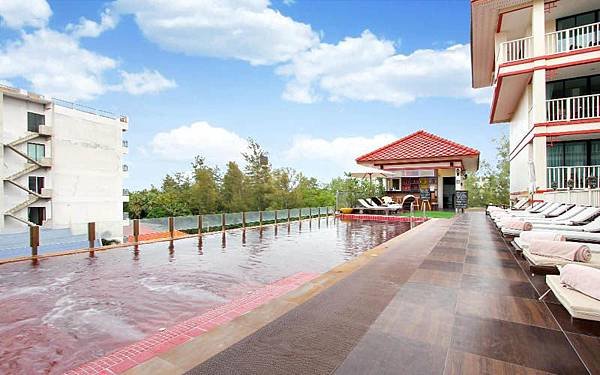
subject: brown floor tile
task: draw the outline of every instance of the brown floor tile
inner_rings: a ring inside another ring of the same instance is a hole
[[[450,262],[435,260],[427,260],[429,259],[423,261],[419,268],[424,269],[428,269],[444,271],[449,272],[455,272],[460,273],[463,269],[463,263]]]
[[[476,276],[489,277],[502,278],[510,280],[519,281],[527,281],[526,277],[523,273],[521,269],[506,267],[487,266],[483,265],[465,263],[463,267],[463,273],[466,274]]]
[[[504,296],[461,290],[459,292],[457,304],[457,312],[463,315],[475,316],[483,318],[497,319],[558,330],[559,328],[550,312],[543,303],[535,300],[509,296]]]
[[[466,255],[461,255],[448,253],[446,254],[439,252],[432,252],[424,259],[427,260],[432,260],[436,261],[449,262],[460,263],[464,262],[465,256]]]
[[[514,260],[513,256],[506,250],[491,250],[479,249],[467,248],[466,252],[466,256],[481,256],[493,258],[497,259]]]
[[[456,272],[449,272],[436,270],[426,269],[417,269],[413,274],[409,280],[409,282],[423,283],[428,284],[436,285],[444,287],[453,288],[459,288],[461,283],[461,274]]]
[[[492,294],[525,298],[534,299],[538,298],[536,291],[529,282],[523,281],[516,281],[490,277],[482,277],[463,274],[461,282],[461,289],[485,293]]]
[[[491,257],[483,255],[478,255],[476,256],[470,255],[465,257],[465,262],[467,263],[492,266],[497,266],[515,268],[519,268],[518,264],[514,260],[514,258],[506,259],[499,259],[495,257]]]
[[[564,331],[591,336],[600,337],[600,322],[582,319],[572,318],[568,311],[560,304],[548,303],[546,304]],[[600,352],[598,352],[598,356],[600,356]]]
[[[567,374],[588,374],[585,368],[561,331],[553,330],[493,319],[484,319],[459,315],[455,319],[451,348],[455,350],[467,352],[522,366],[554,373]]]
[[[443,370],[447,349],[441,347],[423,343],[405,338],[393,337],[376,332],[368,332],[361,340],[335,372],[335,374],[355,374],[359,375],[380,374],[396,375],[400,373],[407,375],[436,374],[441,374]]]
[[[428,305],[408,303],[404,301],[398,301],[401,303],[391,303],[371,326],[370,330],[375,330],[387,335],[395,337],[399,336],[426,343],[439,346],[448,347],[451,339],[454,320],[454,312],[446,308],[432,308]]]
[[[450,350],[446,361],[444,374],[447,375],[546,375],[550,373],[513,364],[465,352]]]
[[[573,345],[587,367],[591,374],[600,374],[600,338],[569,333],[567,335],[573,344]]]
[[[432,309],[445,309],[448,311],[454,311],[457,298],[457,290],[449,288],[433,285],[418,283],[408,282],[403,285],[389,305],[409,303],[424,305]]]

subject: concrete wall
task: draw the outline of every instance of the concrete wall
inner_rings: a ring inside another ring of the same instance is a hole
[[[121,227],[121,232],[115,236],[122,237],[123,202],[122,197],[123,182],[122,161],[122,130],[119,121],[93,115],[55,105],[53,115],[54,132],[52,139],[54,147],[52,175],[53,175],[53,195],[52,199],[53,211],[52,227],[71,226],[81,228],[78,224],[97,221],[97,226],[114,226],[117,233]]]

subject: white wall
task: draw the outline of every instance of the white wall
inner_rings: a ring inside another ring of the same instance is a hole
[[[52,173],[53,177],[53,216],[52,227],[74,226],[81,223],[96,222],[99,228],[113,222],[117,238],[122,237],[123,202],[122,197],[123,182],[122,161],[122,129],[119,121],[101,117],[61,107],[54,106],[54,130],[52,140],[54,148]]]

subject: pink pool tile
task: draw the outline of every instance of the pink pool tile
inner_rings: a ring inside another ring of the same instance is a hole
[[[122,373],[129,369],[194,338],[220,325],[228,322],[250,311],[255,308],[289,292],[319,275],[314,273],[297,273],[254,291],[244,297],[220,306],[199,316],[186,320],[163,331],[150,336],[141,341],[122,348],[104,357],[82,365],[68,372],[67,375],[78,375],[99,374],[114,375]]]

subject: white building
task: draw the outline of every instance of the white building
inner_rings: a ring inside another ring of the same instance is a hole
[[[551,190],[584,189],[597,183],[600,170],[600,1],[596,0],[528,0],[471,0],[472,83],[475,88],[494,86],[490,123],[508,122],[510,126],[510,189],[512,197]]]
[[[3,182],[0,189],[0,232],[22,231],[29,225],[41,225],[48,228],[70,228],[77,232],[83,231],[88,222],[96,222],[105,227],[111,227],[111,238],[122,238],[123,204],[128,199],[123,188],[126,167],[122,159],[127,150],[122,133],[128,129],[128,117],[116,117],[107,113],[48,98],[21,90],[0,86],[0,139],[3,145],[0,152]]]

